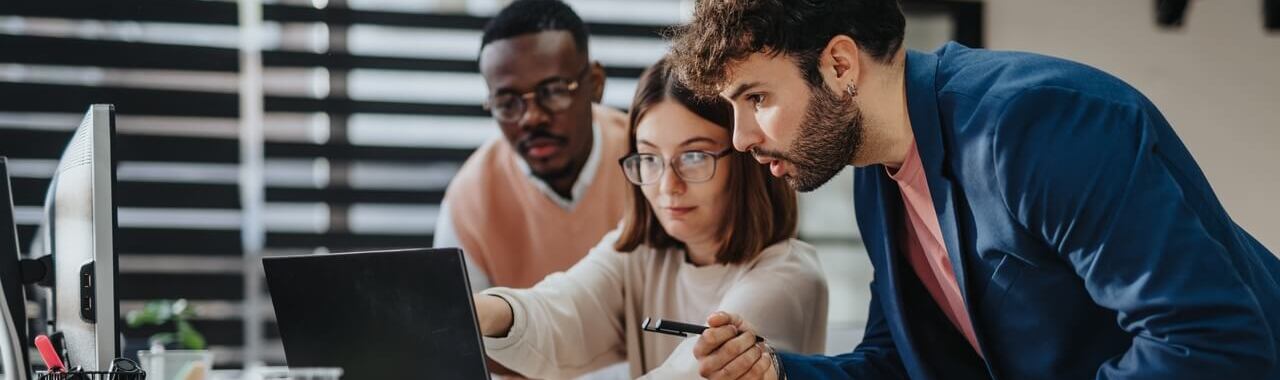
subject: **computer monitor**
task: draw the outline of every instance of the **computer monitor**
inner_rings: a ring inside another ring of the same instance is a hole
[[[47,220],[43,226],[48,234],[54,269],[53,311],[50,316],[52,330],[62,334],[69,366],[79,366],[87,370],[107,370],[120,351],[118,300],[115,294],[118,265],[114,241],[117,219],[113,195],[115,179],[115,163],[111,149],[115,134],[114,107],[105,103],[90,106],[62,156],[50,185],[49,195],[46,201]]]
[[[8,173],[8,163],[6,157],[0,157],[0,309],[3,315],[0,319],[0,334],[3,334],[4,341],[0,343],[0,355],[2,359],[5,378],[11,380],[29,380],[29,352],[26,348],[29,337],[26,318],[24,285],[21,267],[22,257],[19,246],[13,207],[11,189]]]
[[[15,300],[22,294],[14,284],[44,284],[32,296],[49,300],[39,318],[46,320],[45,326],[63,355],[64,365],[91,371],[105,371],[120,354],[118,299],[115,294],[118,265],[114,242],[117,220],[113,191],[115,180],[115,165],[112,148],[115,132],[113,105],[96,104],[90,106],[63,153],[51,180],[45,202],[45,216],[32,245],[31,254],[41,258],[13,260],[7,252],[0,252],[0,282],[4,289],[7,318],[17,321],[25,319],[25,312]],[[20,337],[18,333],[24,329],[15,327],[5,345],[10,349],[25,352],[30,337]],[[30,359],[11,354],[17,360],[26,360],[19,368],[29,367]]]

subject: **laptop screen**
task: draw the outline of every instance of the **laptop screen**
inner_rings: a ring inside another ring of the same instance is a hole
[[[264,258],[263,263],[288,363],[291,367],[341,367],[347,379],[408,378],[457,379],[484,379],[488,377],[484,355],[461,251],[454,249],[415,249],[406,250]]]

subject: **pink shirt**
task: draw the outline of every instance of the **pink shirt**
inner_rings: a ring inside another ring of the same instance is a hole
[[[978,354],[982,355],[949,258],[936,214],[919,154],[914,141],[901,167],[896,170],[888,169],[889,176],[898,184],[904,203],[908,224],[906,222],[903,246],[911,266],[932,297],[955,327],[961,332]]]

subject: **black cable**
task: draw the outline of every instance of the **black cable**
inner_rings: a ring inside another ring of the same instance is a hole
[[[1264,24],[1268,31],[1275,32],[1280,32],[1280,0],[1264,0]]]
[[[1185,18],[1185,14],[1190,0],[1156,0],[1156,16],[1158,25],[1165,27],[1181,27]]]

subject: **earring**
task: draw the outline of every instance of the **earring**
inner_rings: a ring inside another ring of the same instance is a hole
[[[851,84],[847,85],[846,91],[849,97],[856,97],[857,93],[857,89],[855,85]]]

